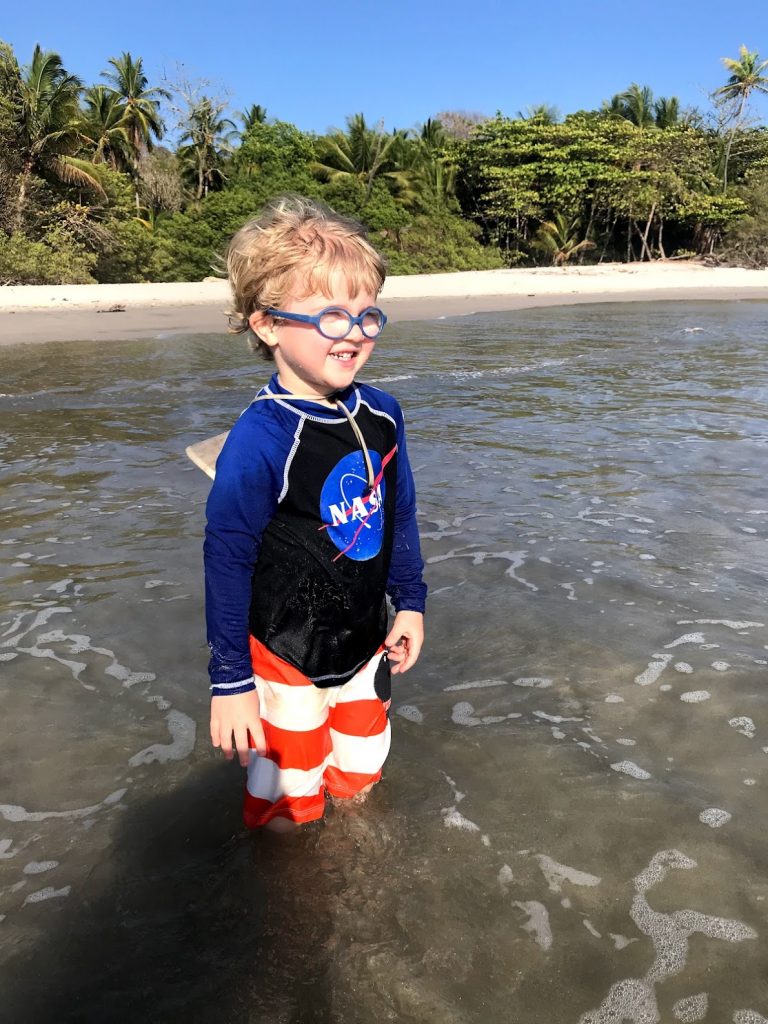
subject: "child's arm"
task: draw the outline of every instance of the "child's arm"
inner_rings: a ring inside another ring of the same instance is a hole
[[[249,732],[258,751],[265,751],[264,735],[259,716],[259,706],[249,649],[249,616],[253,570],[258,556],[263,532],[275,512],[279,483],[279,467],[263,437],[258,437],[240,420],[233,430],[217,462],[215,479],[208,499],[205,548],[206,614],[209,646],[211,653],[209,668],[212,695],[210,728],[213,745],[221,748],[228,760],[233,757],[233,739],[241,764],[248,764]]]
[[[424,640],[424,614],[427,589],[422,577],[424,564],[421,556],[416,514],[415,486],[407,455],[403,419],[400,413],[397,424],[398,469],[393,546],[388,579],[387,589],[397,614],[384,644],[390,649],[389,658],[393,665],[392,674],[408,671],[418,659]]]

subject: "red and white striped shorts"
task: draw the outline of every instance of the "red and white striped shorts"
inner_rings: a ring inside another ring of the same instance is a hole
[[[251,653],[267,747],[265,757],[250,751],[244,806],[244,823],[251,828],[262,826],[275,817],[283,817],[301,823],[321,818],[324,812],[325,794],[345,798],[353,797],[368,785],[378,781],[390,747],[391,733],[387,712],[390,701],[378,696],[373,682],[382,662],[383,648],[344,685],[319,689],[299,671],[275,655],[252,636]]]

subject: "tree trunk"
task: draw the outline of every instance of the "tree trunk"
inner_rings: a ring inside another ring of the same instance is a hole
[[[742,115],[746,101],[746,95],[742,95],[738,111],[731,131],[728,139],[724,161],[723,188],[724,194],[727,190],[728,172],[728,165],[732,146],[736,132],[740,124]]]
[[[662,241],[664,223],[663,221],[663,217],[660,216],[659,220],[658,239],[658,246],[660,254],[662,259],[666,260],[666,254],[663,245],[663,239]]]
[[[22,232],[24,210],[26,203],[28,189],[32,171],[32,162],[28,159],[22,166],[20,178],[19,191],[13,223],[13,232]]]
[[[656,210],[656,205],[655,201],[652,205],[642,238],[643,251],[647,253],[649,261],[653,259],[647,242],[654,215]]]

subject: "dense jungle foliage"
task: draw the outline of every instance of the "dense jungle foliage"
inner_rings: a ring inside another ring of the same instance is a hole
[[[444,111],[414,129],[388,132],[355,113],[343,128],[318,136],[271,117],[257,103],[237,115],[200,87],[149,83],[140,58],[127,53],[108,59],[100,83],[87,86],[66,68],[59,54],[37,49],[23,67],[9,46],[0,42],[0,283],[70,283],[198,280],[213,273],[230,234],[275,194],[291,190],[315,197],[363,222],[395,274],[487,269],[495,267],[696,257],[754,267],[768,265],[768,132],[748,115],[751,95],[768,92],[768,63],[743,46],[737,58],[723,58],[728,80],[711,96],[711,110],[682,109],[676,97],[654,99],[651,89],[633,84],[597,109],[560,116],[556,108],[534,107],[513,117]],[[163,146],[169,124],[175,145]]]

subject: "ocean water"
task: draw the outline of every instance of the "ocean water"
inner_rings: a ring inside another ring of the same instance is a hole
[[[239,339],[173,336],[111,345],[83,343],[0,349],[0,573],[0,689],[3,705],[0,805],[0,980],[3,1021],[243,1021],[273,1024],[390,1021],[406,1024],[588,1024],[768,1021],[768,620],[767,593],[768,303],[637,303],[537,310],[393,325],[383,336],[365,377],[397,395],[406,412],[430,598],[425,652],[416,668],[396,681],[393,704],[394,742],[384,779],[361,809],[330,809],[325,820],[288,839],[245,833],[239,819],[241,772],[209,749],[200,553],[207,479],[183,458],[185,445],[227,428],[267,376]]]

